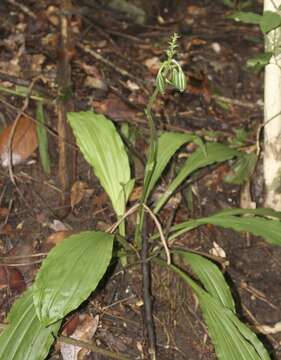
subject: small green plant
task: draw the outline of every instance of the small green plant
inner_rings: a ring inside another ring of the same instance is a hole
[[[263,14],[258,14],[253,12],[243,11],[235,11],[228,17],[234,20],[240,22],[253,25],[258,25],[261,31],[265,38],[265,47],[266,51],[258,55],[254,58],[248,59],[247,66],[254,71],[258,72],[264,69],[264,67],[268,64],[272,57],[277,57],[280,53],[280,42],[277,36],[273,37],[268,35],[271,31],[281,26],[281,17],[280,12],[264,11]]]
[[[156,88],[149,101],[146,112],[150,127],[150,141],[143,183],[143,192],[139,203],[127,210],[127,202],[134,185],[131,175],[127,152],[117,130],[111,121],[102,115],[91,112],[70,113],[67,118],[73,130],[79,147],[85,158],[93,168],[97,177],[110,199],[118,221],[110,232],[92,231],[85,231],[69,237],[50,251],[35,279],[34,283],[13,306],[8,317],[8,326],[0,335],[0,360],[42,360],[46,358],[50,348],[58,333],[61,323],[65,316],[76,309],[97,287],[112,259],[122,259],[133,246],[134,252],[130,254],[130,259],[144,247],[143,231],[146,216],[151,216],[157,226],[157,230],[148,240],[147,254],[151,260],[178,274],[197,296],[210,336],[213,341],[218,359],[225,360],[269,360],[270,356],[254,332],[239,320],[229,286],[218,266],[207,258],[188,250],[175,250],[171,245],[174,239],[189,231],[205,224],[210,224],[239,231],[246,231],[262,237],[272,244],[281,245],[281,214],[269,209],[234,209],[221,212],[205,218],[193,219],[172,226],[165,239],[157,216],[165,204],[183,182],[201,168],[243,156],[240,151],[223,144],[212,142],[205,143],[195,134],[171,132],[157,133],[152,115],[152,107],[157,96],[171,86],[181,91],[184,90],[185,79],[181,67],[175,60],[177,36],[173,35],[167,55],[167,60],[163,63],[156,80]],[[156,185],[171,159],[182,145],[190,142],[199,145],[182,166],[163,194],[155,204],[151,205],[150,197]],[[135,231],[135,243],[128,243],[131,234],[127,234],[125,226],[126,217],[138,210],[138,220]],[[180,266],[183,263],[189,265],[198,281],[194,281]],[[149,240],[154,242],[159,239],[159,247],[149,248]],[[120,247],[112,247],[117,240]],[[156,359],[157,352],[150,357]],[[119,225],[119,235],[115,230]],[[166,250],[158,252],[162,247]]]

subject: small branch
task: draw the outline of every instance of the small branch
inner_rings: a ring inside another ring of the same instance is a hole
[[[75,159],[75,151],[70,151],[65,144],[68,142],[72,143],[72,134],[69,126],[67,123],[67,112],[72,111],[74,107],[72,99],[71,65],[73,53],[71,43],[71,32],[69,15],[72,5],[70,0],[64,0],[61,5],[60,32],[60,46],[58,50],[59,59],[57,71],[57,81],[59,89],[59,95],[57,108],[58,118],[58,124],[57,126],[59,139],[58,140],[59,158],[58,171],[58,175],[62,189],[60,217],[66,217],[71,209],[70,204],[70,189],[72,181],[74,177]]]
[[[137,77],[133,75],[124,69],[123,69],[119,67],[115,64],[111,62],[105,58],[99,53],[92,49],[87,45],[86,46],[83,44],[77,44],[77,47],[83,51],[84,52],[90,55],[99,61],[111,68],[122,76],[127,77],[137,82],[141,82],[141,80],[136,78]]]
[[[16,7],[22,11],[23,13],[27,15],[33,19],[37,19],[37,18],[34,12],[29,9],[28,7],[22,4],[17,2],[14,0],[6,0],[7,2],[15,7]]]
[[[224,102],[228,104],[235,105],[246,108],[251,109],[263,109],[263,104],[245,101],[243,100],[234,99],[223,96],[216,95],[212,95],[212,98],[215,100]]]
[[[132,358],[127,356],[124,354],[120,354],[107,350],[101,348],[92,343],[87,342],[79,340],[60,335],[57,339],[60,342],[71,345],[78,346],[82,348],[84,348],[112,359],[123,360],[132,360]]]
[[[161,225],[156,216],[148,206],[144,204],[144,208],[148,213],[154,222],[158,230],[160,238],[166,254],[167,260],[167,264],[170,265],[171,263],[171,257],[167,243]]]

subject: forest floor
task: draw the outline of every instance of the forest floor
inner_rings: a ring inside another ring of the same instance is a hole
[[[252,58],[263,51],[263,40],[258,28],[235,22],[227,18],[231,9],[223,5],[223,1],[181,1],[178,7],[164,9],[147,21],[146,25],[136,24],[130,17],[100,5],[99,1],[73,1],[73,14],[71,18],[71,43],[68,47],[68,58],[71,62],[71,75],[73,94],[70,107],[76,111],[94,110],[107,115],[120,130],[123,123],[128,123],[137,154],[144,158],[147,147],[148,126],[144,113],[144,108],[153,89],[156,75],[171,36],[175,32],[180,34],[177,57],[187,75],[188,87],[184,93],[171,91],[159,98],[153,109],[158,129],[193,133],[227,143],[241,142],[248,151],[256,146],[256,135],[263,118],[263,74],[251,72],[246,66],[247,59]],[[72,188],[65,189],[71,200],[70,212],[62,195],[61,173],[58,163],[59,154],[57,126],[59,111],[55,100],[58,96],[58,80],[57,71],[63,60],[58,43],[59,25],[59,9],[52,0],[28,1],[21,2],[0,1],[0,119],[2,128],[11,125],[21,111],[35,119],[37,102],[32,98],[10,93],[6,89],[19,92],[19,86],[27,88],[36,77],[41,76],[33,84],[36,91],[50,101],[44,106],[47,121],[51,164],[51,174],[44,173],[37,150],[22,164],[14,166],[12,175],[8,168],[0,167],[0,254],[7,260],[0,267],[0,314],[2,323],[13,302],[33,281],[42,259],[30,255],[46,253],[69,233],[93,229],[104,230],[116,220],[109,201],[89,166],[78,151],[75,171],[70,174]],[[281,249],[251,235],[222,229],[212,226],[202,226],[177,239],[176,246],[209,254],[217,247],[221,252],[224,272],[233,292],[240,318],[256,332],[260,325],[273,326],[281,321]],[[124,269],[116,265],[98,290],[70,318],[82,322],[89,315],[98,317],[98,325],[94,338],[95,343],[116,352],[125,353],[135,359],[142,358],[146,346],[142,312],[142,280],[139,265]],[[160,360],[173,359],[204,360],[217,359],[195,297],[183,282],[165,270],[153,264],[152,279],[153,311]],[[222,209],[263,204],[261,158],[255,173],[250,180],[250,186],[225,183],[224,178],[231,173],[231,162],[204,169],[192,186],[192,205],[189,193],[184,189],[179,193],[176,208],[165,207],[161,214],[162,224],[168,223],[172,212],[175,222],[212,214]],[[274,359],[281,359],[281,329],[274,334],[259,335]],[[142,185],[143,165],[129,148],[138,187]],[[50,359],[62,359],[59,347],[53,347]],[[107,359],[95,353],[88,353],[83,359]],[[194,148],[181,149],[182,158]],[[127,229],[133,229],[135,220],[131,217]],[[0,151],[4,150],[1,137]],[[137,192],[132,203],[139,198]],[[172,176],[173,168],[167,177]]]

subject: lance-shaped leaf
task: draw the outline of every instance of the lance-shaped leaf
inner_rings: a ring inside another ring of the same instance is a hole
[[[245,23],[250,24],[255,24],[259,25],[262,19],[262,15],[256,14],[258,13],[248,12],[235,12],[229,16],[228,17],[228,18]]]
[[[171,228],[172,235],[169,238],[170,240],[176,237],[201,225],[207,224],[211,224],[225,228],[229,228],[240,232],[242,231],[249,232],[257,236],[260,236],[270,243],[277,245],[281,245],[281,221],[276,219],[280,219],[280,213],[270,209],[231,209],[211,216],[199,219],[187,221],[180,224],[178,224]],[[274,217],[275,219],[266,218],[262,216]],[[242,217],[238,215],[249,214],[247,216]]]
[[[195,138],[198,138],[195,136],[190,134],[171,132],[163,132],[160,136],[158,140],[158,145],[157,152],[156,163],[149,185],[147,192],[147,197],[153,189],[163,172],[169,162],[171,158],[182,145],[189,142],[194,141]]]
[[[210,165],[214,163],[222,162],[230,159],[240,154],[238,151],[227,146],[219,143],[207,143],[205,147],[200,147],[188,158],[176,177],[168,187],[165,192],[158,201],[155,206],[154,211],[156,213],[159,211],[169,198],[179,185],[191,174],[195,171],[203,167]]]
[[[199,279],[209,293],[220,301],[222,305],[230,309],[235,313],[235,308],[234,303],[229,286],[225,280],[223,275],[216,264],[204,257],[194,253],[186,251],[178,250],[173,252],[180,255],[186,263],[190,265],[192,269],[195,274]]]
[[[248,154],[242,154],[240,155],[232,169],[233,173],[226,176],[224,179],[227,183],[236,184],[240,185],[241,184],[242,184],[249,179],[252,175],[255,169],[257,160],[257,155],[254,153],[250,153]]]
[[[8,316],[8,321],[9,323],[0,336],[0,359],[7,360],[42,360],[46,358],[50,348],[59,329],[61,321],[47,327],[40,322],[37,316],[33,302],[32,288],[30,288],[15,302]]]
[[[125,206],[133,186],[133,182],[130,176],[130,170],[128,157],[123,143],[113,123],[103,115],[92,112],[80,112],[76,113],[68,113],[68,120],[74,132],[78,145],[86,160],[93,166],[95,173],[111,200],[114,210],[118,216],[124,215],[125,210]]]
[[[195,283],[187,274],[175,266],[171,265],[170,268],[175,272],[180,275],[185,282],[191,287],[198,297],[199,302],[203,315],[205,321],[208,327],[208,331],[214,345],[218,359],[221,360],[271,360],[265,348],[256,335],[245,324],[244,325],[230,308],[223,305],[221,301],[217,296],[216,291],[211,290],[209,293],[200,286]],[[200,279],[206,288],[210,288],[209,279],[206,279],[201,273]]]
[[[77,308],[96,288],[99,282],[104,275],[111,259],[112,253],[113,240],[114,236],[103,232],[87,231],[69,237],[50,251],[47,257],[44,261],[33,286],[33,293],[34,303],[38,317],[45,325],[51,324],[62,318],[71,311]]]

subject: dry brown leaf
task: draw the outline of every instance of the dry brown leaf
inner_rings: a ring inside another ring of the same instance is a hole
[[[136,201],[140,200],[142,194],[143,188],[142,186],[137,186],[139,187],[135,187],[130,196],[129,200],[132,201]]]
[[[88,341],[92,339],[97,329],[99,322],[99,318],[98,314],[94,319],[91,315],[79,315],[79,324],[71,336],[71,338],[78,340],[84,341]],[[83,349],[78,346],[67,344],[62,343],[60,351],[64,360],[80,360],[84,359],[89,352],[87,349]]]
[[[26,288],[26,284],[24,278],[22,274],[18,269],[10,267],[0,266],[0,289],[3,288],[8,288],[13,291],[15,291],[19,293],[23,292]]]
[[[0,218],[5,218],[9,213],[9,209],[7,208],[0,208]]]
[[[88,184],[82,181],[77,181],[72,185],[71,192],[71,207],[74,208],[74,206],[81,202],[85,195],[88,188]]]
[[[21,116],[18,121],[14,132],[11,146],[12,152],[12,160],[13,166],[24,162],[34,152],[38,145],[36,129],[36,124],[28,118],[24,116]],[[3,167],[7,167],[9,163],[9,139],[11,135],[14,123],[3,130],[0,135],[0,152],[1,162]]]
[[[14,230],[11,225],[7,223],[0,227],[0,235],[11,235],[13,234]]]
[[[188,15],[197,16],[202,16],[206,15],[206,8],[200,7],[196,5],[191,5],[187,7],[187,13]]]
[[[162,63],[160,59],[157,57],[154,57],[147,59],[144,61],[144,65],[148,68],[151,73],[155,75],[157,74],[160,68]]]
[[[104,114],[110,118],[117,121],[124,121],[124,119],[128,119],[128,120],[137,118],[136,117],[136,111],[134,110],[126,104],[117,96],[113,94],[110,94],[105,100],[101,102],[99,101],[93,101],[92,105],[95,109],[95,111],[99,112]]]
[[[62,230],[64,231],[58,231],[50,235],[47,239],[46,243],[51,245],[54,246],[58,244],[63,241],[66,237],[70,236],[73,232],[72,231],[68,231]]]

